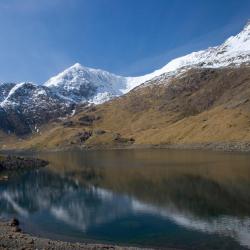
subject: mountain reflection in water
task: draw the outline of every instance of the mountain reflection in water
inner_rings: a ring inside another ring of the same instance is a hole
[[[188,240],[195,244],[195,238],[200,236],[202,240],[202,246],[213,247],[230,240],[230,249],[239,249],[250,246],[250,155],[192,151],[156,150],[140,150],[130,151],[101,151],[80,152],[78,151],[42,154],[39,156],[52,162],[47,169],[43,169],[32,172],[22,172],[13,176],[10,181],[0,184],[0,216],[5,217],[18,216],[29,231],[29,224],[34,224],[40,229],[39,233],[46,231],[59,235],[69,236],[76,240],[83,239],[101,240],[129,244],[146,244],[158,246],[187,246]],[[216,236],[219,240],[212,243],[208,235]],[[177,235],[173,236],[175,230]]]

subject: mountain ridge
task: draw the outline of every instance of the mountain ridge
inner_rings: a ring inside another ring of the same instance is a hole
[[[13,148],[41,150],[64,149],[75,147],[86,148],[119,148],[130,147],[135,148],[143,146],[170,147],[218,148],[225,150],[250,150],[250,135],[249,131],[250,117],[250,66],[241,66],[237,68],[233,67],[210,69],[205,68],[197,69],[190,69],[178,77],[166,78],[162,77],[160,85],[157,79],[152,80],[143,87],[134,89],[127,94],[100,105],[78,107],[74,115],[64,120],[49,123],[41,127],[41,134],[33,135],[20,143],[15,143]]]
[[[71,95],[71,92],[79,90],[83,85],[85,89],[89,88],[89,95],[86,99],[86,93],[83,99],[79,98],[72,98],[76,101],[88,101],[95,104],[99,104],[113,98],[127,93],[137,86],[163,74],[176,75],[193,67],[206,68],[214,68],[232,66],[236,66],[245,63],[249,63],[250,59],[250,22],[248,22],[240,33],[234,36],[229,37],[225,42],[220,45],[213,47],[209,47],[208,49],[190,53],[186,55],[172,60],[161,68],[151,73],[142,76],[130,77],[120,76],[100,69],[96,69],[85,67],[78,63],[77,63],[50,79],[45,84],[45,86],[50,87],[64,95]],[[100,84],[98,77],[101,75],[108,77]],[[86,86],[87,83],[91,83],[92,82],[91,86]],[[77,76],[77,70],[79,73]]]
[[[240,33],[227,39],[223,44],[200,51],[189,54],[172,60],[162,68],[144,76],[130,77],[118,76],[112,73],[102,70],[85,67],[77,63],[55,76],[51,78],[43,85],[37,85],[33,83],[0,83],[0,114],[4,121],[0,122],[0,127],[6,132],[11,132],[19,134],[24,134],[39,131],[38,127],[48,122],[52,119],[65,118],[75,113],[75,106],[82,105],[86,103],[101,104],[126,94],[132,90],[153,85],[167,84],[171,83],[172,79],[180,77],[191,69],[220,68],[226,68],[231,67],[236,69],[243,65],[249,65],[250,61],[250,23],[248,23]]]

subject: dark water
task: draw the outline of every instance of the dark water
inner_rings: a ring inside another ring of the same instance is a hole
[[[50,161],[50,167],[32,172],[22,172],[11,175],[9,181],[0,183],[0,216],[5,218],[18,217],[25,231],[37,235],[63,240],[105,242],[139,246],[150,246],[163,248],[170,247],[185,249],[250,249],[250,154],[189,151],[158,150],[130,150],[78,152],[80,151],[43,154],[38,156]]]

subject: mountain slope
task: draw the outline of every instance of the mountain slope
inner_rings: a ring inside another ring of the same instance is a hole
[[[1,84],[0,89],[2,90],[0,98],[0,118],[1,116],[0,127],[6,132],[13,132],[19,135],[23,135],[32,132],[37,132],[39,131],[38,127],[49,120],[64,116],[71,113],[74,106],[73,103],[59,96],[48,88],[31,83],[22,82],[24,83],[12,84]]]
[[[44,85],[51,89],[75,102],[85,102],[89,101],[98,104],[104,102],[112,98],[112,97],[121,95],[126,87],[126,78],[119,76],[113,74],[102,70],[84,67],[77,63],[56,76],[47,81]]]
[[[222,45],[204,50],[192,53],[182,57],[174,59],[162,68],[144,76],[134,77],[123,77],[112,74],[106,71],[84,67],[78,63],[67,69],[58,75],[48,80],[44,85],[58,92],[63,96],[77,102],[83,102],[87,101],[92,103],[99,104],[113,98],[124,94],[143,83],[163,74],[173,75],[176,76],[191,68],[216,68],[232,66],[238,66],[244,63],[249,63],[250,59],[250,23],[248,23],[240,33],[226,40]]]
[[[242,31],[238,34],[229,38],[222,44],[218,46],[209,48],[205,50],[194,52],[185,56],[177,58],[171,61],[166,65],[162,68],[144,76],[131,78],[128,78],[128,82],[132,85],[136,83],[142,83],[152,79],[165,73],[174,74],[175,76],[178,72],[182,72],[191,68],[216,68],[232,66],[238,66],[244,63],[250,63],[250,23],[249,21]]]
[[[17,83],[0,83],[0,103],[5,100],[5,97],[6,99],[10,91],[16,84]]]
[[[16,147],[34,148],[38,149],[61,148],[76,146],[85,147],[116,147],[148,145],[188,145],[212,147],[217,146],[229,149],[250,149],[250,135],[249,131],[250,119],[250,66],[242,66],[237,68],[201,69],[191,69],[177,77],[161,77],[161,84],[158,84],[158,79],[151,80],[145,87],[136,88],[126,95],[97,106],[78,108],[76,114],[66,121],[49,124],[42,128],[42,135],[34,136]]]

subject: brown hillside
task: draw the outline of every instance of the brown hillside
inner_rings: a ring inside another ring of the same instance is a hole
[[[95,107],[81,107],[73,117],[66,121],[56,122],[43,127],[41,135],[37,135],[20,142],[16,146],[24,148],[50,148],[72,146],[115,146],[150,144],[186,144],[209,143],[221,143],[250,142],[250,66],[235,68],[213,69],[192,69],[178,77],[156,79],[142,87],[137,88],[126,95]]]

